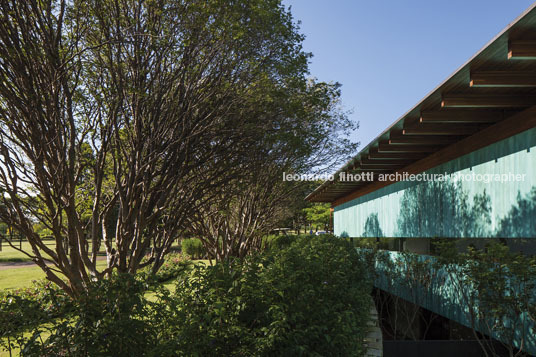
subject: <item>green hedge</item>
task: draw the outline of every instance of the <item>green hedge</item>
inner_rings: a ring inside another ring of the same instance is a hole
[[[171,351],[186,355],[253,356],[292,355],[333,355],[358,356],[364,354],[363,341],[369,316],[371,283],[365,279],[364,263],[349,243],[331,236],[306,236],[280,236],[266,254],[204,268],[198,267],[178,280],[175,294],[161,297],[160,303],[166,308],[157,310],[161,343],[157,354],[165,355]]]
[[[38,325],[63,315],[70,311],[74,307],[70,297],[55,285],[43,279],[32,282],[32,286],[28,288],[0,291],[0,339],[9,336],[13,336],[28,328],[32,328]]]
[[[364,354],[363,342],[369,316],[371,283],[365,279],[364,263],[347,241],[328,236],[294,238],[278,248],[274,246],[264,254],[241,260],[236,259],[209,267],[195,266],[179,275],[174,293],[162,288],[156,295],[156,301],[147,301],[144,294],[147,285],[131,276],[123,276],[95,284],[88,295],[77,304],[72,315],[49,328],[51,335],[42,343],[38,331],[21,343],[27,355],[72,355],[95,356],[100,355],[135,356],[257,356],[332,355],[359,356]]]
[[[26,329],[34,327],[56,318],[65,316],[67,313],[73,310],[74,306],[72,299],[62,290],[55,285],[44,279],[33,281],[31,287],[12,290],[8,290],[0,291],[0,339],[9,336],[16,336]],[[165,256],[165,262],[155,275],[151,274],[151,268],[150,266],[138,272],[137,280],[144,282],[152,286],[169,280],[175,278],[190,267],[191,262],[183,258],[181,254],[172,253]]]
[[[182,253],[189,257],[191,259],[201,259],[206,257],[207,253],[201,241],[197,238],[190,238],[181,240],[181,245]]]

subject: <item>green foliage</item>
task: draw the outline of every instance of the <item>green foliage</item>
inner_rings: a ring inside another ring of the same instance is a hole
[[[354,249],[346,242],[330,236],[296,238],[289,244],[287,238],[281,240],[288,246],[273,250],[267,257],[250,257],[242,261],[234,260],[204,269],[197,268],[178,282],[175,296],[162,296],[166,309],[158,311],[162,327],[158,329],[166,334],[162,339],[188,355],[310,355],[361,355],[363,351],[362,344],[369,312],[370,288],[368,281],[363,280],[364,266]]]
[[[468,306],[468,318],[473,327],[486,334],[499,339],[506,343],[507,348],[511,348],[517,341],[518,347],[522,346],[521,339],[526,339],[533,334],[526,327],[535,323],[536,304],[534,297],[536,290],[536,257],[516,252],[512,252],[507,245],[497,241],[492,241],[486,245],[484,249],[479,249],[469,246],[466,252],[458,252],[454,244],[450,242],[439,242],[441,255],[438,264],[439,268],[445,269],[458,292],[465,306]],[[489,344],[490,349],[494,345]]]
[[[197,238],[182,239],[181,246],[182,252],[186,255],[191,259],[200,259],[206,256],[207,254],[206,250],[203,245],[201,241]]]
[[[355,247],[359,248],[382,249],[388,249],[394,245],[396,238],[371,238],[366,237],[362,238],[346,238],[351,241]]]
[[[318,228],[319,227],[326,229],[329,225],[330,219],[330,205],[326,203],[316,203],[304,209],[307,221],[313,226]]]
[[[36,326],[51,319],[66,314],[72,307],[72,300],[60,289],[46,280],[34,281],[32,287],[24,289],[19,289],[12,291],[8,290],[0,291],[0,337],[14,335],[27,328]]]
[[[145,268],[138,272],[138,276],[143,280],[151,284],[156,284],[164,282],[177,277],[181,274],[187,269],[191,266],[191,261],[179,253],[173,253],[166,255],[164,262],[157,272],[153,273],[152,266],[146,266]]]
[[[265,237],[265,248],[269,250],[280,250],[289,246],[297,237],[296,235],[270,235]]]
[[[54,355],[85,356],[135,356],[144,355],[144,351],[150,351],[154,342],[155,331],[151,329],[150,321],[144,319],[149,312],[147,302],[143,296],[147,285],[128,274],[114,276],[109,280],[105,280],[94,283],[88,288],[88,292],[78,299],[72,318],[56,321],[53,326],[37,329],[24,345],[22,350],[24,354],[33,356]],[[42,344],[40,336],[48,330],[50,335]]]
[[[66,317],[64,316],[73,310],[74,303],[70,297],[62,290],[55,285],[43,279],[41,280],[33,281],[31,287],[22,289],[0,291],[0,337],[15,336],[28,328],[34,327],[58,317]],[[169,254],[166,258],[164,263],[157,273],[153,275],[149,266],[138,273],[138,280],[153,284],[161,283],[176,277],[189,267],[190,262],[186,260],[179,254]],[[7,339],[2,341],[7,344]]]
[[[274,262],[265,273],[265,284],[273,287],[273,297],[279,304],[276,310],[270,310],[279,327],[274,330],[272,350],[268,350],[268,354],[293,355],[359,355],[363,353],[363,341],[369,314],[370,291],[371,287],[370,282],[365,278],[366,274],[364,263],[353,248],[345,241],[332,236],[325,235],[316,237],[306,236],[299,237],[288,247],[274,253]]]
[[[370,282],[364,278],[364,264],[353,248],[346,242],[331,236],[293,238],[289,244],[264,255],[252,256],[242,260],[229,260],[210,267],[196,266],[180,275],[175,292],[160,288],[155,302],[146,301],[144,294],[149,285],[129,275],[115,276],[111,279],[94,283],[78,301],[72,315],[17,341],[24,355],[117,356],[212,356],[335,355],[358,356],[364,353],[363,339],[366,333],[370,304]],[[44,329],[52,334],[42,342]]]
[[[37,223],[33,225],[34,232],[35,231],[39,236],[43,237],[50,236],[52,235],[52,231],[43,224],[41,223]]]

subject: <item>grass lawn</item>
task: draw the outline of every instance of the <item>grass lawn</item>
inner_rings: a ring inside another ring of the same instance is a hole
[[[32,261],[24,254],[8,245],[7,241],[2,241],[2,248],[0,252],[0,262],[15,262]],[[22,244],[22,248],[27,251],[32,251],[29,243],[23,240]],[[53,240],[48,240],[44,243],[53,250],[55,243]],[[15,241],[14,244],[17,247],[19,247],[19,241]],[[45,257],[48,257],[48,255],[44,254]]]
[[[0,252],[0,262],[20,262],[31,261],[31,259],[23,253],[15,249],[10,246],[4,241],[2,244],[2,249]],[[55,250],[55,241],[51,240],[44,240],[46,245],[53,250]],[[26,251],[31,251],[30,244],[26,241],[22,241],[22,249]],[[105,248],[101,244],[101,248],[98,254],[101,255],[105,255]],[[16,241],[14,245],[17,247],[21,247],[19,241]],[[50,257],[43,252],[43,257]],[[89,249],[91,249],[91,242],[89,245]]]
[[[30,266],[24,267],[10,269],[0,270],[0,290],[9,289],[14,289],[23,288],[31,286],[32,280],[36,280],[44,278],[45,276],[44,272],[40,268],[36,266]],[[97,268],[103,269],[106,265],[106,260],[102,260],[97,262]],[[196,264],[210,265],[209,260],[195,260]]]
[[[0,262],[20,262],[31,261],[31,259],[23,253],[17,250],[10,246],[4,241],[2,244],[2,249],[0,252]],[[44,242],[46,246],[47,246],[53,250],[55,250],[55,241],[51,240],[45,240]],[[22,241],[22,248],[23,250],[31,252],[31,245],[26,241]],[[17,248],[20,247],[20,242],[15,240],[14,244]],[[101,247],[100,254],[105,254],[104,247]],[[43,252],[43,257],[50,257]],[[92,244],[89,244],[90,249]]]
[[[12,289],[28,287],[31,285],[32,280],[44,278],[44,274],[40,268],[36,266],[30,266],[32,267],[16,268],[12,269],[0,270],[0,290],[7,289]],[[156,301],[156,293],[153,291],[148,291],[145,295],[148,300],[152,301]],[[170,281],[163,284],[166,289],[171,290],[175,288],[175,283],[172,278]],[[194,264],[201,264],[206,266],[210,265],[210,260],[197,260]],[[9,357],[9,352],[0,350],[0,357]],[[98,261],[97,266],[101,268],[105,267],[107,261]],[[44,340],[49,334],[46,330],[42,335]],[[14,357],[18,355],[20,351],[16,350],[12,352]],[[25,335],[29,336],[30,332],[25,333]]]
[[[0,290],[9,289],[15,289],[27,287],[31,285],[32,280],[38,280],[44,278],[45,276],[44,272],[37,266],[28,266],[28,267],[0,270]]]
[[[9,246],[7,242],[3,240],[2,244],[2,248],[0,251],[0,262],[19,262],[32,261],[25,254]],[[44,240],[45,244],[53,250],[55,250],[55,240]],[[26,241],[22,241],[22,249],[26,251],[31,251],[30,244]],[[102,244],[100,249],[99,254],[105,255],[105,249]],[[175,245],[170,248],[173,250],[177,250],[181,247],[179,245]],[[20,246],[20,241],[15,241],[14,243],[16,247]],[[49,257],[48,255],[43,253],[43,257]],[[91,249],[91,242],[89,245],[89,249]]]
[[[0,290],[9,289],[14,289],[23,288],[31,286],[32,281],[41,279],[46,277],[44,273],[38,266],[29,266],[25,267],[19,267],[11,269],[0,270]],[[97,267],[103,269],[106,265],[106,260],[102,260],[97,262]]]

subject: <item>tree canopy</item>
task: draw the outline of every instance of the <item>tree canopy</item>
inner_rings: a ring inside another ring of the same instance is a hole
[[[30,0],[22,2],[11,0],[0,3],[0,188],[1,192],[0,219],[28,239],[32,249],[24,252],[46,272],[47,277],[75,297],[84,291],[90,281],[103,278],[115,270],[132,273],[149,264],[157,271],[175,239],[187,225],[187,218],[221,196],[230,182],[244,182],[250,169],[256,167],[261,153],[269,164],[306,171],[317,164],[329,166],[354,148],[343,136],[354,127],[338,107],[339,89],[337,84],[319,83],[308,78],[308,54],[301,49],[303,39],[289,11],[277,0],[239,0],[231,2],[220,0],[86,0]],[[55,243],[53,247],[47,246],[35,229],[36,222],[50,231]],[[96,263],[101,246],[105,247],[107,262],[106,269],[98,270]]]

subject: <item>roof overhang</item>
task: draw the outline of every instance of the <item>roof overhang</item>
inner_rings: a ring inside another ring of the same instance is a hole
[[[467,153],[511,135],[535,126],[536,84],[536,5],[535,3],[475,55],[415,106],[372,141],[353,158],[334,174],[334,180],[324,182],[305,198],[312,202],[329,202],[336,206],[392,183],[375,179],[381,174],[401,172],[418,173]],[[375,175],[374,181],[341,181],[338,176],[343,173]]]

